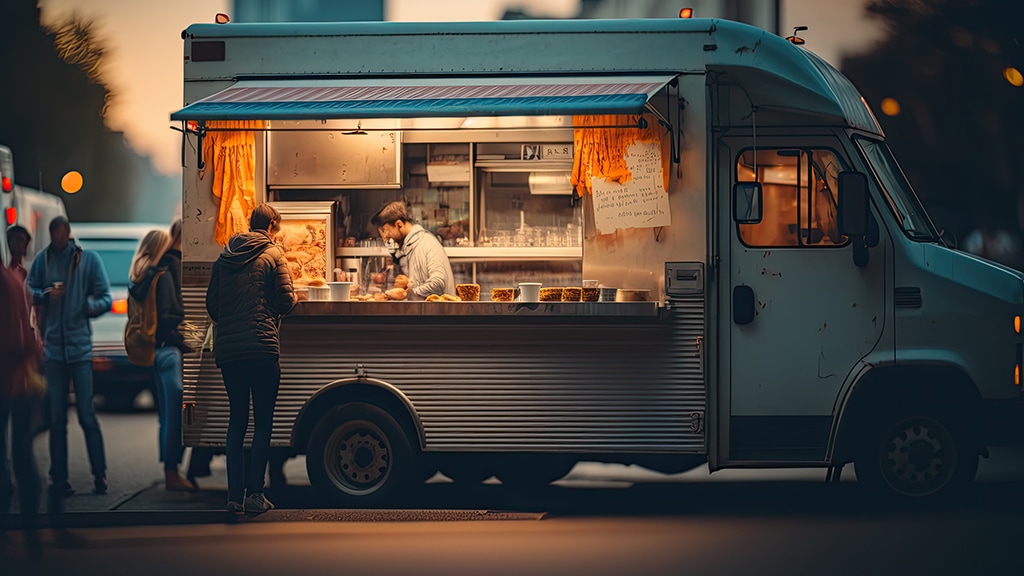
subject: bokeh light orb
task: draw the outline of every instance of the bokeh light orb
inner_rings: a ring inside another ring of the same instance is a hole
[[[889,97],[882,99],[881,105],[881,109],[884,114],[888,116],[895,116],[899,114],[901,109],[899,102],[896,99]]]
[[[81,190],[83,183],[82,175],[76,171],[69,171],[62,177],[61,184],[62,190],[67,193],[72,194],[76,193]]]
[[[1024,75],[1022,75],[1021,71],[1014,67],[1011,66],[1004,69],[1003,74],[1005,79],[1012,85],[1018,87],[1024,86]]]

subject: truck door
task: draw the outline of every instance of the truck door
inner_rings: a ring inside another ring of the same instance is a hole
[[[849,240],[839,234],[836,215],[837,173],[851,168],[840,141],[831,137],[802,137],[797,141],[791,136],[784,139],[758,137],[756,149],[751,138],[723,138],[718,142],[716,178],[722,198],[718,229],[721,255],[720,360],[716,439],[711,448],[711,468],[731,464],[823,462],[838,393],[864,357],[878,344],[884,325],[887,248],[870,250],[872,258],[864,269],[855,266]],[[762,218],[755,223],[737,224],[734,213],[734,185],[738,182],[760,182]]]

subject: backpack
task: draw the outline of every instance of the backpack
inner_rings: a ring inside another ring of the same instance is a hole
[[[158,281],[165,271],[160,269],[154,276],[144,300],[140,302],[129,293],[128,300],[128,315],[124,335],[124,345],[129,361],[133,364],[141,366],[153,366],[156,350],[157,313],[156,292]]]

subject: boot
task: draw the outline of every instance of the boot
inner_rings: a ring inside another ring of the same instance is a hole
[[[165,470],[165,489],[169,491],[195,491],[196,487],[190,482],[184,478],[175,470]]]

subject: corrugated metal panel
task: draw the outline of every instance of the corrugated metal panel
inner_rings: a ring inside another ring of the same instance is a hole
[[[691,431],[692,414],[705,411],[705,390],[701,340],[704,335],[704,304],[702,296],[669,300],[665,321],[635,324],[522,326],[475,324],[446,325],[446,317],[439,317],[437,324],[402,327],[367,323],[338,325],[286,322],[282,336],[282,384],[275,413],[274,444],[286,444],[296,417],[307,399],[331,381],[354,376],[357,363],[363,366],[369,377],[389,382],[408,396],[422,421],[428,451],[453,451],[704,452],[704,430]],[[186,445],[224,442],[228,413],[226,394],[209,352],[200,365],[196,357],[185,359],[185,399],[197,401],[196,423],[185,428]],[[203,321],[203,289],[185,286],[187,317],[197,323]]]

